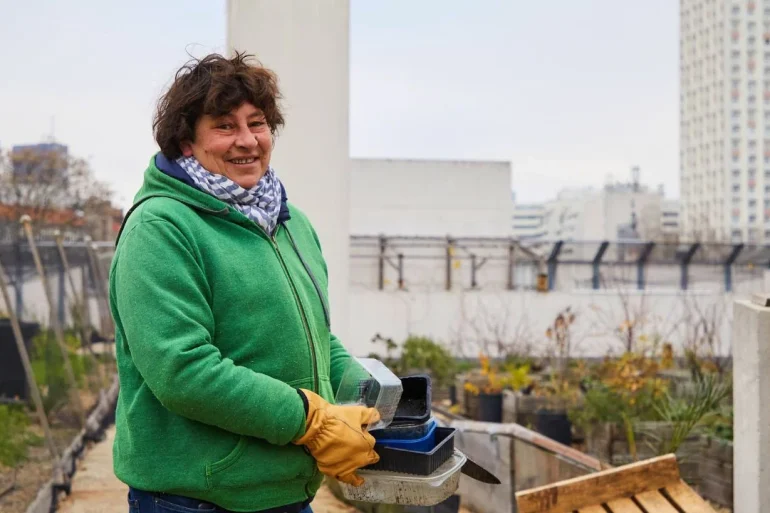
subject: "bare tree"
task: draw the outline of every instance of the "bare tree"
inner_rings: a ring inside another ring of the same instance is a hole
[[[476,294],[467,294],[461,291],[459,323],[453,331],[453,349],[457,355],[466,356],[468,346],[473,345],[486,355],[495,355],[500,358],[529,355],[534,347],[536,339],[531,329],[529,319],[525,305],[517,309],[521,315],[514,316],[514,306],[509,299],[510,296],[503,294],[495,295],[498,305],[494,308]],[[472,306],[468,304],[469,297],[476,301]]]
[[[19,217],[24,214],[29,215],[37,232],[52,226],[67,233],[88,233],[95,218],[111,214],[111,203],[112,193],[106,183],[96,179],[92,170],[85,160],[70,156],[63,146],[51,144],[0,152],[0,216],[6,223],[6,237],[17,238]]]
[[[718,299],[707,304],[703,304],[697,300],[697,297],[689,294],[682,294],[683,318],[680,326],[683,331],[683,342],[685,353],[692,360],[690,364],[696,364],[698,359],[706,360],[720,376],[726,371],[732,351],[728,346],[725,355],[721,331],[728,314],[728,306],[726,301]]]

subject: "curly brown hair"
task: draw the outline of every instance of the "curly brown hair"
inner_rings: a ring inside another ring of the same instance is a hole
[[[203,115],[220,116],[228,113],[245,102],[250,103],[262,110],[273,135],[285,123],[279,104],[281,98],[276,74],[264,67],[249,54],[237,52],[231,60],[218,54],[210,54],[203,58],[190,60],[176,72],[174,81],[166,93],[159,99],[153,123],[154,137],[164,155],[172,159],[181,157],[181,144],[186,141],[194,141],[196,123]]]

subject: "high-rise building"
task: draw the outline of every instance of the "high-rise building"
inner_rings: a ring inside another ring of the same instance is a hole
[[[544,218],[546,210],[545,204],[514,204],[513,223],[513,237],[522,240],[535,239],[544,237],[547,234],[544,226]]]
[[[681,215],[682,234],[685,239],[703,241],[770,242],[770,2],[749,0],[680,0],[680,157],[682,210]]]

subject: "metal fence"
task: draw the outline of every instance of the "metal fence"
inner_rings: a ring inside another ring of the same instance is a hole
[[[765,269],[770,268],[770,246],[745,244],[679,243],[644,241],[521,241],[511,238],[465,237],[352,236],[350,250],[353,270],[373,276],[375,286],[381,290],[392,282],[399,289],[408,289],[410,284],[415,282],[415,274],[424,276],[428,268],[442,270],[442,286],[450,291],[460,283],[470,289],[494,286],[510,290],[539,288],[546,290],[585,288],[594,290],[624,287],[642,290],[658,287],[688,290],[698,286],[718,287],[727,292],[733,292],[737,281],[761,281]]]

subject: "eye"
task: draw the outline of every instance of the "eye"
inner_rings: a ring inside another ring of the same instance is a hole
[[[232,129],[232,124],[228,123],[223,123],[216,126],[217,129],[227,130]]]
[[[254,121],[250,122],[249,126],[252,127],[261,127],[265,125],[265,122],[260,120],[261,121]]]

